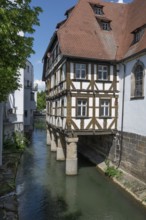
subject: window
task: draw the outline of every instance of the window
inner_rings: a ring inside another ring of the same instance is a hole
[[[103,15],[104,14],[103,11],[103,7],[101,6],[95,6],[94,9],[95,14],[99,15]]]
[[[108,66],[106,65],[98,65],[98,80],[108,80]]]
[[[75,78],[78,79],[85,79],[86,77],[86,64],[75,64]]]
[[[106,99],[101,99],[100,102],[100,117],[110,117],[110,100]]]
[[[67,80],[66,79],[66,64],[64,64],[61,69],[61,81]]]
[[[26,66],[27,70],[28,73],[30,70],[29,66],[27,64],[27,68]]]
[[[131,96],[134,97],[143,97],[144,79],[144,73],[143,75],[144,68],[142,64],[136,64],[136,68],[135,66],[134,70],[132,74],[131,83]]]
[[[139,42],[137,41],[141,41],[140,40],[143,35],[145,30],[145,26],[144,26],[140,28],[139,28],[131,33],[135,34],[134,35],[134,37],[133,44]]]
[[[49,112],[51,116],[52,114],[52,102],[50,100],[50,107]]]
[[[30,81],[28,79],[27,81],[27,87],[31,86],[30,85]]]
[[[77,99],[77,117],[87,117],[87,100],[85,99]]]
[[[26,109],[24,112],[24,116],[27,117],[28,113],[28,111]]]
[[[34,94],[35,93],[31,92],[31,101],[34,101]]]
[[[64,115],[64,99],[62,99],[61,104],[61,117],[65,116]]]
[[[111,31],[110,22],[102,21],[101,24],[103,30],[110,31],[110,29]]]
[[[57,116],[58,108],[58,104],[56,100],[55,105],[55,116]]]

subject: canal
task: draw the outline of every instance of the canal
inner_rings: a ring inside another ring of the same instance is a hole
[[[65,168],[65,162],[57,162],[55,153],[51,153],[49,148],[46,144],[46,131],[40,128],[36,128],[33,133],[31,143],[27,148],[22,158],[17,177],[17,192],[19,203],[19,219],[22,220],[146,220],[146,210],[137,204],[133,199],[129,198],[127,194],[122,191],[104,176],[97,171],[94,165],[79,155],[79,175],[74,177],[66,176],[64,172]]]

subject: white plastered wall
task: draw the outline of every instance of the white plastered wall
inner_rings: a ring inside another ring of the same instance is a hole
[[[124,64],[126,65],[125,88],[124,108],[124,116],[123,127],[123,131],[127,132],[134,133],[141,135],[146,136],[146,55],[145,55],[135,59],[134,59]],[[140,61],[144,64],[145,68],[144,73],[144,99],[138,99],[132,100],[130,99],[131,91],[131,76],[132,70],[138,59]],[[120,84],[119,103],[118,123],[118,129],[121,130],[122,110],[123,87],[123,83],[124,69],[122,64],[120,64],[119,67],[119,80]]]

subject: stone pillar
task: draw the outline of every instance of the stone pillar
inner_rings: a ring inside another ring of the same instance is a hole
[[[66,175],[77,175],[78,171],[78,166],[77,151],[77,146],[78,138],[66,138]]]
[[[51,132],[51,150],[52,152],[56,152],[57,150],[56,136],[54,132],[52,130]]]
[[[56,159],[59,161],[64,161],[65,160],[65,156],[63,146],[62,139],[61,141],[61,136],[58,132],[57,137],[57,152]]]
[[[47,137],[46,143],[47,141],[47,145],[51,145],[51,135],[49,129],[47,129],[47,136],[46,139]]]

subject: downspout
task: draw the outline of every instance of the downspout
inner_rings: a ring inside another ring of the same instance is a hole
[[[123,84],[122,99],[122,108],[121,123],[121,127],[120,134],[121,132],[120,137],[120,152],[118,166],[119,168],[122,159],[123,145],[123,134],[124,120],[124,112],[125,98],[125,81],[126,71],[126,67],[125,63],[122,63],[124,69],[123,80]]]

